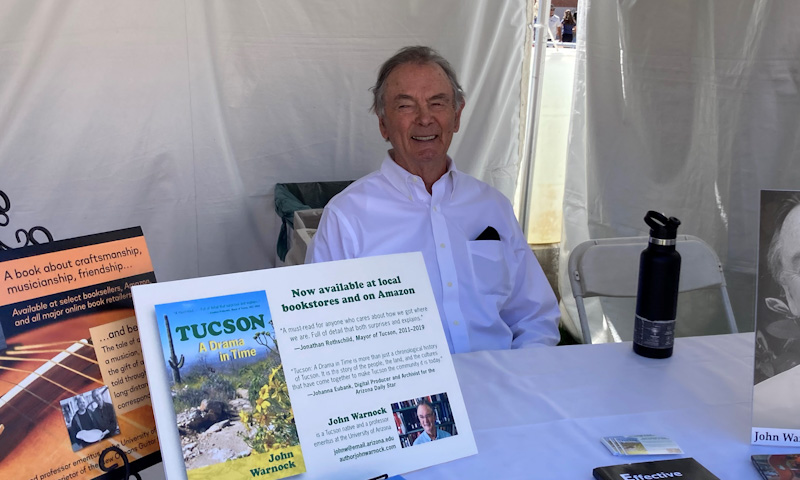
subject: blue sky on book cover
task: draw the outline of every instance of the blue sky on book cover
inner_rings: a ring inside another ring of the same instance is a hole
[[[264,290],[244,293],[156,305],[156,313],[165,361],[169,372],[172,350],[177,358],[184,354],[183,370],[190,371],[199,364],[212,368],[239,367],[263,359],[270,349],[274,348],[274,330],[270,322],[271,318],[267,297]],[[168,320],[171,330],[168,335],[166,326]],[[170,349],[170,336],[174,346]]]

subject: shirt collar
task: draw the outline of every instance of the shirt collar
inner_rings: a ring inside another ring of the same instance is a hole
[[[410,185],[415,177],[417,182],[422,183],[421,177],[412,174],[396,163],[387,152],[379,171],[386,177],[390,184],[408,198],[413,199],[413,194]],[[455,191],[458,178],[461,173],[456,167],[455,163],[448,155],[447,160],[447,169],[445,173],[434,185],[444,181],[449,183],[453,187],[447,188],[452,196]]]

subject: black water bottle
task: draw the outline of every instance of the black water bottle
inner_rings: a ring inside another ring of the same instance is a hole
[[[637,354],[651,358],[666,358],[672,355],[673,349],[681,260],[680,254],[676,250],[677,229],[681,222],[676,217],[669,217],[654,211],[649,211],[643,219],[651,229],[648,246],[641,252],[640,259],[636,311],[633,339],[633,349]]]

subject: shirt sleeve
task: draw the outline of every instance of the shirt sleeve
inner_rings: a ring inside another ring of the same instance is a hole
[[[511,348],[523,348],[546,345],[556,345],[560,338],[558,327],[560,319],[560,311],[556,297],[541,267],[521,232],[520,228],[516,226],[517,233],[512,240],[514,261],[516,268],[512,293],[500,312],[500,316],[511,329],[513,336]]]
[[[306,253],[305,263],[315,263],[347,259],[356,257],[356,241],[352,227],[345,217],[335,207],[328,205],[324,209],[317,229]]]

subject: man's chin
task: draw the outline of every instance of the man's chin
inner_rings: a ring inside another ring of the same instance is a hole
[[[434,151],[430,150],[415,152],[414,159],[417,165],[447,165],[447,158],[446,153],[443,153],[437,149]]]

